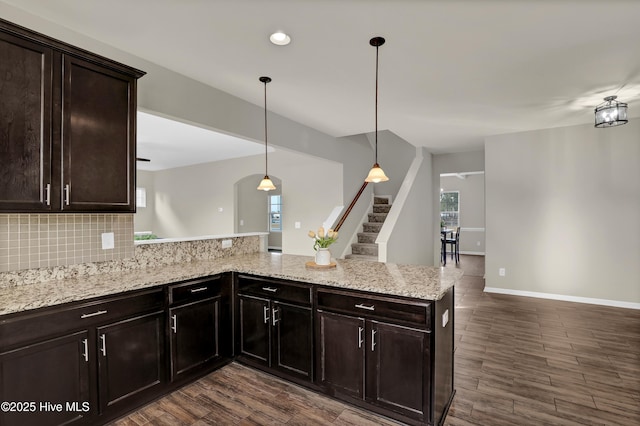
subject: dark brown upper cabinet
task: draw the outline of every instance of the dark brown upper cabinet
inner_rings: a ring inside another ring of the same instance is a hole
[[[0,98],[2,102],[0,115],[0,212],[135,212],[135,181],[137,80],[143,72],[52,39],[0,19]]]

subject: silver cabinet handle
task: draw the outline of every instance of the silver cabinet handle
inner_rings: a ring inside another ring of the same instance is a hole
[[[99,311],[87,314],[82,314],[80,318],[83,319],[92,317],[102,315],[107,313],[107,310],[99,310]]]
[[[368,311],[373,311],[375,310],[375,306],[373,305],[369,306],[362,304],[356,304],[355,307],[361,309],[370,310]]]
[[[45,190],[46,204],[48,206],[50,206],[51,185],[49,182],[46,186]]]
[[[70,205],[70,193],[71,187],[70,189],[70,184],[66,184],[64,188],[64,191],[65,203],[67,206]]]
[[[279,308],[273,308],[272,311],[272,324],[274,327],[278,323],[280,319],[278,317],[277,319],[277,314],[279,314]]]
[[[364,343],[364,328],[362,327],[358,327],[358,348],[362,348],[362,344]]]
[[[376,344],[375,339],[375,338],[377,331],[372,329],[371,332],[371,351],[373,352],[375,349]]]
[[[101,349],[102,355],[106,357],[106,336],[105,334],[101,334],[100,336],[101,344]]]
[[[89,357],[88,350],[88,339],[86,338],[82,340],[84,352],[83,351],[82,355],[84,358],[85,362],[88,362],[88,355]]]
[[[191,289],[190,292],[193,293],[191,294],[200,292],[205,291],[209,288],[207,287],[199,287],[201,288]]]
[[[274,293],[277,292],[278,289],[277,288],[267,287],[262,287],[262,290]]]
[[[263,306],[263,310],[264,322],[266,324],[268,324],[270,318],[269,317],[269,307],[267,306]]]
[[[172,325],[171,328],[175,335],[176,332],[177,334],[177,315],[175,314],[171,316],[172,321]]]

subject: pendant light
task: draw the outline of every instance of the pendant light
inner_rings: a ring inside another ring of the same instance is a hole
[[[267,143],[267,104],[266,85],[273,80],[269,77],[262,76],[258,79],[264,84],[264,104],[265,126],[265,175],[257,188],[259,190],[266,191],[275,190],[276,188],[271,180],[268,175],[268,166]]]
[[[375,37],[370,40],[370,45],[376,47],[376,75],[375,79],[376,83],[375,94],[375,162],[368,175],[365,180],[365,182],[370,182],[377,183],[390,180],[379,165],[377,157],[378,157],[378,48],[385,43],[385,39],[381,37]]]
[[[628,123],[627,114],[627,104],[617,101],[616,102],[617,96],[609,96],[604,98],[605,102],[597,106],[595,110],[595,127],[599,128],[612,127]]]

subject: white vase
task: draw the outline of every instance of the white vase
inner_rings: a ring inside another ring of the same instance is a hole
[[[318,248],[315,255],[315,263],[318,265],[330,265],[331,259],[331,254],[328,248]]]

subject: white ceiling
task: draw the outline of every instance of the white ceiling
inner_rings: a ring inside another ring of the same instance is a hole
[[[427,147],[433,152],[453,152],[482,148],[484,136],[593,122],[593,109],[607,95],[617,94],[620,100],[629,103],[629,116],[640,117],[640,1],[634,0],[385,0],[55,0],[1,0],[12,5],[193,78],[261,106],[264,100],[258,77],[265,74],[274,78],[269,87],[269,110],[337,137],[370,132],[374,129],[375,49],[368,44],[371,36],[384,36],[388,42],[380,48],[379,130],[388,129],[414,145]],[[284,47],[271,45],[267,37],[277,29],[291,34],[292,44]]]

